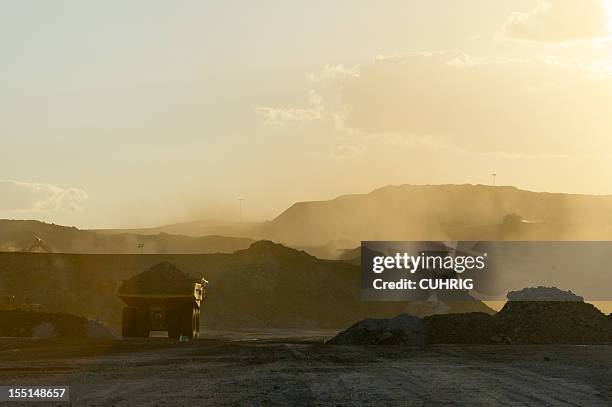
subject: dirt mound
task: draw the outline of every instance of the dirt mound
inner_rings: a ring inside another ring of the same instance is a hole
[[[133,254],[138,253],[165,254],[231,253],[237,250],[246,248],[254,241],[248,238],[221,236],[217,234],[208,233],[186,236],[177,231],[172,234],[166,233],[154,229],[146,230],[80,230],[74,227],[68,227],[36,221],[12,220],[0,219],[0,251],[6,251],[13,252],[17,251],[43,253],[51,252],[62,253]]]
[[[359,322],[339,334],[326,343],[335,345],[424,345],[424,335],[423,322],[418,318],[407,314],[403,314],[390,319],[367,319]]]
[[[608,317],[591,304],[577,301],[572,302],[568,301],[555,302],[547,301],[519,301],[508,302],[500,312],[492,316],[479,313],[446,315],[438,315],[424,318],[426,329],[426,342],[431,343],[477,343],[481,344],[494,343],[523,344],[612,344],[612,323]]]
[[[551,344],[563,343],[568,344],[599,344],[612,343],[612,326],[604,314],[591,304],[580,302],[548,302],[544,301],[524,302],[508,302],[499,313],[494,316],[498,326],[498,340],[514,343]]]
[[[169,262],[164,262],[153,266],[149,269],[124,281],[119,288],[119,294],[188,294],[193,290],[195,279],[186,274]]]
[[[540,286],[536,287],[531,287],[516,291],[512,291],[507,294],[508,301],[565,301],[582,302],[584,301],[583,297],[574,294],[571,290],[565,291],[559,289],[555,287],[547,287]]]
[[[20,310],[5,310],[0,312],[0,336],[5,337],[61,337],[84,338],[99,338],[103,330],[107,338],[112,335],[108,329],[100,324],[88,320],[82,317],[64,313],[54,313],[36,312]],[[96,325],[96,335],[92,336],[91,328],[92,323]]]
[[[95,321],[90,321],[90,319],[87,323],[86,329],[87,333],[87,337],[94,339],[112,339],[116,337],[109,328],[99,322]]]

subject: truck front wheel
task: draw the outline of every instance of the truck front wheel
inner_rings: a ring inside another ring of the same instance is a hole
[[[167,312],[167,317],[168,337],[174,339],[179,339],[181,332],[181,314],[180,310],[173,309]]]
[[[148,310],[131,307],[124,307],[122,314],[122,336],[127,338],[132,337],[148,337],[150,332],[149,315]]]
[[[199,334],[199,309],[195,308],[187,308],[182,311],[181,320],[181,335],[185,336],[191,339],[198,338]]]

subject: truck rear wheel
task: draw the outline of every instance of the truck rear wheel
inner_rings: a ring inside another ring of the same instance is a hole
[[[148,310],[131,307],[124,307],[122,314],[122,337],[148,337],[150,333],[149,315]]]
[[[166,322],[168,330],[168,337],[174,339],[178,339],[181,334],[181,314],[180,310],[173,309],[175,310],[168,310],[166,318],[167,318]]]
[[[197,314],[196,315],[196,325],[195,323],[196,331],[195,329],[196,336],[194,337],[199,338],[200,330],[200,308],[196,309]]]
[[[199,308],[185,308],[181,313],[180,334],[189,338],[192,339],[198,338],[199,334]]]
[[[193,338],[197,339],[199,337],[200,323],[200,311],[197,307],[192,310],[194,311],[193,322]]]
[[[133,324],[134,314],[135,308],[124,307],[122,313],[122,337],[133,337]]]

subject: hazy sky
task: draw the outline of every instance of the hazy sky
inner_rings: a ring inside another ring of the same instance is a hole
[[[0,0],[0,217],[38,219],[83,227],[136,227],[207,218],[238,219],[238,198],[244,198],[244,217],[250,220],[270,219],[296,201],[329,199],[342,194],[367,192],[383,185],[410,183],[490,183],[494,171],[499,183],[535,190],[612,194],[612,47],[609,3],[598,0],[558,0],[284,1],[68,1]]]

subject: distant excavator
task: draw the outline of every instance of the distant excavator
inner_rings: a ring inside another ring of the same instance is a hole
[[[6,295],[2,297],[2,301],[0,303],[0,310],[11,310],[16,308],[15,296],[13,295]]]
[[[34,241],[33,243],[27,251],[29,252],[40,253],[48,253],[52,251],[50,246],[47,245],[44,241],[44,240],[36,236],[34,237]]]

